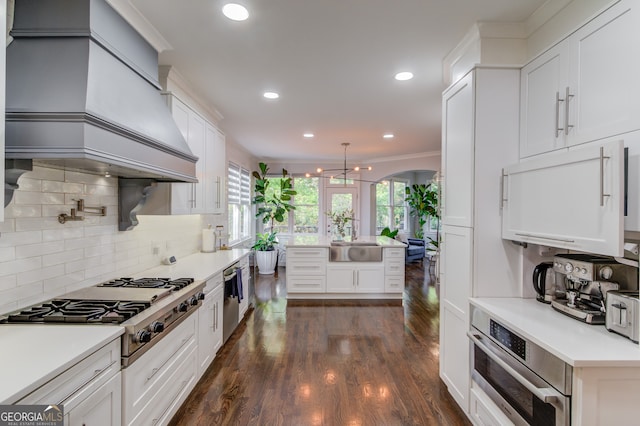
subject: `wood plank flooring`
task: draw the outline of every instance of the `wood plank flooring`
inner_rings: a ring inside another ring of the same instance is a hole
[[[286,303],[285,270],[280,268],[276,276],[258,276],[255,284],[256,306],[235,331],[182,407],[172,420],[170,425],[343,425],[348,426],[389,425],[466,425],[470,423],[448,393],[438,374],[439,338],[439,314],[438,289],[424,270],[427,264],[417,262],[407,265],[404,307],[397,303],[358,304],[354,303]]]

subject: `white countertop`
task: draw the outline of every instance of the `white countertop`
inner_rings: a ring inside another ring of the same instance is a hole
[[[12,404],[68,369],[106,344],[118,338],[124,331],[123,327],[111,325],[58,325],[48,324],[38,325],[34,324],[14,325],[2,324],[0,328],[0,370],[0,404]]]
[[[332,239],[326,236],[312,235],[296,235],[290,237],[286,244],[287,247],[330,247]],[[356,241],[365,242],[370,242],[375,243],[383,247],[398,248],[402,248],[406,247],[406,244],[400,241],[384,236],[359,236]],[[350,241],[350,238],[345,238],[345,241]]]
[[[497,320],[533,342],[557,356],[574,367],[640,367],[640,346],[626,338],[607,331],[604,325],[592,325],[586,324],[557,312],[549,305],[538,302],[534,299],[508,298],[471,298],[470,302],[488,312]]]
[[[223,270],[245,256],[249,255],[250,250],[246,249],[233,249],[229,250],[220,250],[216,252],[208,253],[198,253],[192,254],[183,258],[178,258],[176,263],[172,265],[161,265],[135,274],[134,278],[150,277],[167,278],[175,279],[185,277],[191,277],[197,280],[207,280],[217,273]]]
[[[106,344],[122,335],[125,328],[114,325],[11,324],[0,324],[0,404],[14,403],[83,359]],[[197,253],[181,258],[173,265],[162,265],[134,274],[134,278],[147,277],[177,278],[184,277],[192,277],[198,280],[206,280],[250,253],[247,249],[220,250],[214,253]]]

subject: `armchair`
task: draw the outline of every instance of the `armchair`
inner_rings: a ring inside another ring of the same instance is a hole
[[[405,255],[405,261],[408,263],[417,260],[421,260],[425,257],[426,251],[426,245],[424,240],[420,239],[412,238],[407,238],[407,244]]]

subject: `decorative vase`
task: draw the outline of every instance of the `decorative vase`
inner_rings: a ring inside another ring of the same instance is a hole
[[[272,250],[270,251],[256,251],[256,261],[258,268],[258,273],[266,275],[267,274],[273,274],[275,271],[275,267],[277,259],[278,254],[278,250]]]

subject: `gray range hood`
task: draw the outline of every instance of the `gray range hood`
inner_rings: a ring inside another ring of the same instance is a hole
[[[7,47],[6,118],[6,157],[10,163],[28,160],[54,167],[115,176],[169,182],[197,182],[194,165],[197,161],[173,120],[160,91],[158,80],[158,53],[116,12],[103,0],[16,0],[12,32],[13,42]]]

